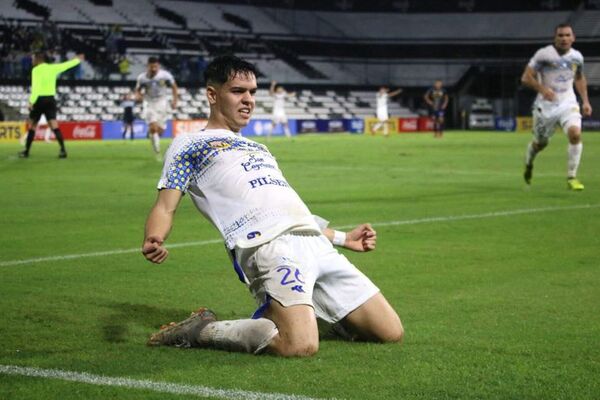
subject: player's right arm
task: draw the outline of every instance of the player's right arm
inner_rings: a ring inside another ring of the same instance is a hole
[[[431,97],[431,90],[427,90],[427,91],[424,96],[424,99],[426,103],[430,106],[433,106],[433,101]]]
[[[274,79],[271,83],[269,90],[269,93],[272,97],[275,93],[275,90],[276,82]]]
[[[174,189],[163,189],[160,190],[155,204],[151,210],[148,216],[145,227],[145,236],[142,248],[142,253],[147,260],[158,264],[162,263],[168,256],[168,250],[162,245],[168,236],[172,226],[174,216],[184,192]]]
[[[555,101],[556,95],[552,89],[545,86],[540,83],[537,78],[537,74],[536,70],[529,65],[527,65],[522,75],[521,80],[522,84],[536,91],[541,94],[546,100],[551,101]]]
[[[142,85],[141,84],[142,77],[141,75],[137,77],[136,85],[134,91],[134,99],[136,102],[140,102],[143,101]]]

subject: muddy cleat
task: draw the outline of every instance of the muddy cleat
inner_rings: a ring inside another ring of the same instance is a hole
[[[20,152],[19,151],[18,156],[20,158],[28,158],[29,156],[29,155],[28,151],[25,150]]]
[[[159,332],[152,334],[147,343],[148,346],[172,346],[184,348],[195,347],[199,346],[197,339],[200,332],[210,323],[216,321],[216,315],[210,310],[206,308],[202,308],[192,313],[190,317],[178,323],[172,322],[170,324],[162,326]]]
[[[533,164],[526,164],[524,174],[524,179],[527,184],[530,184],[531,182],[532,176]]]
[[[578,179],[574,178],[568,178],[567,181],[567,185],[570,190],[577,191],[582,191],[584,188],[584,186]]]

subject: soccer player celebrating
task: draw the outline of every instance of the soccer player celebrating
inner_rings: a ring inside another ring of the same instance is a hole
[[[175,81],[171,73],[161,68],[158,58],[154,57],[149,57],[147,63],[147,70],[138,76],[135,91],[137,101],[143,101],[143,117],[148,124],[148,134],[157,157],[157,159],[161,160],[160,149],[160,137],[163,133],[166,127],[166,123],[169,116],[168,97],[166,88],[170,86],[172,96],[171,107],[174,111],[177,107],[178,95],[178,89]]]
[[[286,137],[291,138],[291,134],[288,123],[288,120],[285,109],[285,101],[288,96],[295,96],[295,92],[287,92],[281,85],[277,85],[277,81],[272,81],[269,92],[273,99],[272,123],[267,132],[269,138],[277,125],[282,124]]]
[[[429,105],[434,124],[434,137],[440,138],[443,136],[444,118],[445,110],[448,104],[449,98],[441,80],[436,80],[431,88],[427,90],[424,96],[425,102]]]
[[[31,93],[29,101],[30,114],[27,122],[28,128],[28,132],[24,150],[18,154],[20,158],[28,158],[31,146],[35,137],[35,131],[42,115],[44,115],[58,142],[60,147],[59,158],[66,158],[67,154],[64,143],[63,137],[56,118],[57,108],[55,97],[56,91],[56,83],[58,75],[65,71],[78,65],[84,58],[83,54],[63,63],[53,64],[49,63],[46,54],[42,52],[38,52],[33,55],[32,63],[33,65],[31,76]]]
[[[344,257],[333,248],[332,243],[358,251],[369,251],[375,248],[376,232],[366,223],[346,233],[326,229],[327,222],[313,216],[283,175],[275,159],[264,145],[240,136],[239,131],[248,124],[255,106],[256,72],[254,65],[233,56],[214,58],[205,71],[210,114],[206,128],[200,132],[177,136],[167,152],[162,176],[158,183],[158,198],[147,219],[142,253],[150,262],[161,263],[169,256],[164,243],[171,229],[174,215],[185,192],[198,209],[221,233],[239,279],[246,284],[260,306],[252,319],[217,321],[214,313],[204,307],[184,321],[170,324],[151,336],[147,344],[186,347],[204,347],[257,354],[267,352],[282,356],[307,356],[316,353],[319,343],[316,316],[335,325],[356,339],[380,342],[401,342],[403,335],[403,328],[399,317],[373,283]]]
[[[582,116],[573,88],[573,83],[582,100],[581,112],[585,116],[591,116],[592,108],[589,102],[587,90],[587,82],[583,72],[583,57],[580,52],[572,48],[575,38],[572,28],[569,24],[560,24],[555,29],[554,43],[538,50],[527,65],[521,79],[522,83],[538,92],[536,99],[533,105],[533,139],[527,147],[524,177],[526,183],[530,184],[532,178],[533,162],[537,154],[546,147],[554,132],[555,126],[559,124],[569,139],[568,152],[567,184],[569,189],[579,191],[584,189],[584,185],[576,178],[577,171],[580,161],[582,152],[581,131],[581,122]]]
[[[382,126],[383,128],[384,136],[388,137],[389,133],[388,122],[389,118],[388,107],[388,99],[396,96],[402,92],[402,89],[398,89],[394,91],[390,92],[388,88],[382,85],[376,95],[376,113],[378,122],[372,129],[373,133],[377,132]]]

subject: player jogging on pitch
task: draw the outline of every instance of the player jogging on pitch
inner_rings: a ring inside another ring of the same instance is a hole
[[[28,128],[28,132],[25,145],[25,150],[19,153],[19,157],[24,158],[28,158],[32,143],[35,137],[35,132],[39,121],[42,115],[45,115],[47,121],[55,136],[60,147],[59,158],[66,158],[67,154],[64,143],[64,140],[57,121],[57,106],[55,97],[56,93],[56,83],[58,75],[65,71],[78,65],[84,58],[83,54],[78,55],[77,57],[65,62],[56,64],[48,63],[47,56],[42,52],[34,53],[32,62],[33,66],[31,74],[31,93],[29,101],[30,114],[27,122]]]
[[[390,92],[388,88],[382,85],[376,95],[376,112],[378,123],[373,126],[372,131],[374,133],[378,131],[383,126],[383,133],[386,138],[389,134],[388,119],[389,121],[388,104],[388,99],[396,96],[402,92],[402,89],[398,89],[394,91]]]
[[[143,101],[143,117],[148,124],[148,134],[157,157],[157,159],[161,160],[160,149],[160,137],[163,133],[166,127],[166,122],[170,115],[168,104],[167,87],[170,87],[172,96],[171,105],[172,110],[177,109],[178,95],[178,89],[175,81],[172,75],[168,71],[161,69],[158,58],[154,57],[149,57],[147,63],[147,71],[138,75],[135,91],[137,101]]]
[[[277,81],[272,81],[269,92],[273,99],[272,122],[267,131],[268,139],[279,123],[282,125],[286,137],[291,138],[291,134],[288,123],[288,120],[285,108],[285,101],[288,96],[295,96],[295,92],[287,92],[281,85],[277,85]]]
[[[449,98],[441,80],[436,80],[433,86],[425,93],[424,98],[425,102],[429,105],[434,124],[434,137],[442,138],[443,135],[444,121],[444,115],[448,104]]]
[[[239,135],[240,130],[249,123],[255,105],[256,71],[253,65],[233,56],[224,56],[213,59],[204,72],[210,109],[209,119],[205,130],[176,137],[167,152],[162,176],[158,184],[158,198],[147,219],[142,254],[150,261],[161,264],[169,255],[163,244],[171,229],[174,215],[183,196],[186,192],[201,213],[215,225],[222,235],[239,279],[247,285],[260,305],[252,319],[217,321],[213,312],[202,308],[178,324],[171,324],[151,336],[148,344],[184,347],[203,347],[253,353],[267,352],[282,356],[307,356],[318,352],[319,341],[316,317],[339,325],[358,339],[381,342],[401,342],[404,331],[399,317],[373,283],[332,247],[332,242],[359,251],[374,249],[376,236],[370,225],[361,225],[347,234],[327,229],[321,219],[315,218],[285,178],[267,147]]]
[[[572,48],[575,38],[572,28],[569,24],[560,24],[555,29],[554,43],[538,50],[527,65],[521,79],[522,83],[538,92],[536,99],[533,105],[533,139],[528,146],[526,156],[524,178],[527,184],[531,183],[533,168],[533,162],[537,154],[546,147],[555,130],[555,126],[559,124],[569,140],[568,156],[567,184],[569,189],[577,191],[583,190],[584,186],[576,177],[582,153],[581,130],[581,122],[582,116],[573,88],[573,83],[581,97],[582,103],[581,111],[584,116],[590,116],[592,111],[587,92],[587,82],[583,72],[584,59],[580,52]]]

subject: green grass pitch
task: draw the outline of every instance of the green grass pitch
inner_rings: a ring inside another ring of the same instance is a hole
[[[161,165],[152,156],[149,141],[123,142],[68,143],[69,159],[57,160],[57,144],[35,143],[29,160],[16,159],[18,144],[0,144],[0,342],[0,366],[19,366],[179,384],[317,398],[370,399],[594,399],[600,395],[600,133],[586,132],[579,177],[587,188],[578,194],[566,189],[566,139],[559,133],[536,161],[532,186],[527,188],[522,179],[523,156],[530,134],[450,131],[440,141],[427,134],[406,134],[388,138],[357,135],[305,135],[294,139],[274,138],[268,144],[289,181],[314,213],[329,219],[334,227],[372,222],[378,232],[378,250],[367,254],[346,253],[381,289],[402,318],[407,333],[403,345],[383,345],[323,340],[318,355],[300,360],[206,350],[145,347],[145,340],[161,323],[182,319],[199,306],[210,306],[222,319],[246,318],[256,305],[234,274],[222,245],[213,243],[173,248],[168,262],[159,266],[147,263],[138,252],[113,252],[141,247],[145,217],[153,202]],[[179,399],[187,396],[146,390],[0,373],[0,399]],[[174,244],[217,239],[218,234],[184,198],[168,242]],[[41,257],[42,261],[16,264]]]

